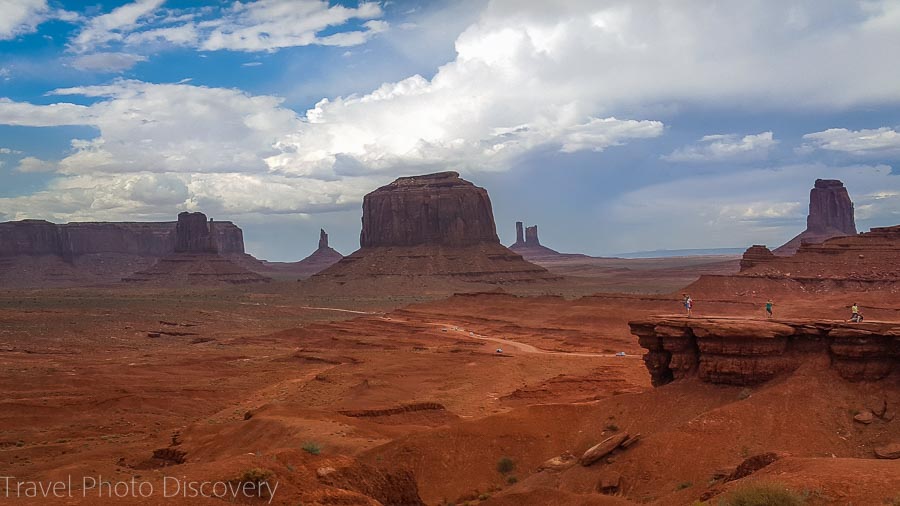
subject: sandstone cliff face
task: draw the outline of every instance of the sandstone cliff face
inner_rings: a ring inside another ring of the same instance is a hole
[[[535,247],[540,246],[540,242],[538,236],[538,232],[537,225],[533,225],[525,229],[525,246]]]
[[[485,242],[500,243],[495,228],[490,200],[486,190],[460,178],[457,172],[442,172],[434,174],[399,178],[392,183],[370,193],[364,197],[362,227],[360,242],[361,247],[415,246],[425,244],[452,246],[467,246]]]
[[[6,256],[27,255],[31,256],[40,255],[61,255],[63,250],[62,241],[56,224],[41,220],[22,220],[24,221],[0,223],[0,256]]]
[[[60,225],[40,220],[22,220],[24,221],[0,223],[0,256],[37,255],[54,255],[69,260],[85,255],[112,253],[131,255],[160,257],[175,252],[177,222],[78,222]],[[214,233],[219,252],[225,254],[244,254],[243,231],[232,222],[215,222]]]
[[[854,216],[854,208],[848,192],[841,181],[817,179],[810,193],[809,211],[806,230],[774,251],[776,255],[789,255],[797,251],[804,242],[811,243],[820,243],[832,237],[855,235],[857,231]]]
[[[900,369],[900,325],[880,323],[854,324],[806,320],[784,321],[753,320],[733,318],[670,318],[658,317],[628,323],[642,346],[649,351],[643,358],[655,386],[695,375],[704,381],[717,384],[752,385],[767,381],[781,374],[795,370],[801,363],[823,357],[844,378],[853,381],[877,381]]]
[[[178,220],[176,226],[176,239],[174,252],[179,253],[218,253],[218,248],[215,236],[211,233],[210,228],[215,228],[213,222],[207,222],[207,218],[205,214],[198,212],[183,212],[178,214]]]
[[[516,240],[514,244],[510,246],[510,249],[513,249],[517,247],[525,247],[524,230],[524,224],[520,221],[516,221]]]

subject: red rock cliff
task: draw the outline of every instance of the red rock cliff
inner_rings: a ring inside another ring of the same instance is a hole
[[[706,318],[656,317],[629,323],[632,333],[638,337],[640,345],[649,351],[644,359],[654,386],[697,375],[701,380],[712,383],[742,385],[758,384],[794,370],[804,362],[814,360],[816,356],[828,357],[831,367],[846,379],[853,381],[877,381],[890,375],[900,365],[900,348],[897,338],[900,333],[900,324],[870,323],[852,324],[844,322],[803,320],[758,320],[735,318]]]
[[[817,179],[810,193],[809,211],[806,230],[774,251],[777,255],[789,255],[798,250],[802,243],[820,243],[830,238],[857,234],[854,216],[854,208],[848,192],[841,181]]]
[[[434,174],[399,178],[392,183],[370,193],[364,197],[362,225],[360,240],[361,247],[434,245],[455,246],[467,246],[482,243],[499,243],[493,218],[491,203],[486,190],[460,178],[457,172],[443,172]]]

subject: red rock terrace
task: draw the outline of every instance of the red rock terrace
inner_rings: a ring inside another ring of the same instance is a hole
[[[726,318],[655,317],[629,323],[632,333],[638,337],[640,345],[649,351],[643,357],[654,385],[659,386],[680,379],[695,376],[706,382],[719,384],[752,385],[765,382],[781,374],[793,371],[804,362],[824,358],[843,378],[853,381],[875,381],[886,377],[896,370],[900,372],[900,323],[852,323],[833,321],[797,320],[793,321]]]
[[[530,263],[500,244],[496,231],[490,199],[486,190],[460,178],[457,172],[442,172],[421,176],[403,177],[366,195],[363,202],[362,230],[360,237],[361,248],[316,276],[320,279],[363,278],[382,276],[449,276],[472,281],[509,282],[555,279],[546,269]]]

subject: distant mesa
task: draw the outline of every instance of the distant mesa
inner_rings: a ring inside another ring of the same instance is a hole
[[[433,276],[452,277],[465,280],[497,283],[557,279],[545,269],[526,261],[519,255],[502,246],[497,235],[491,204],[487,191],[463,179],[455,171],[401,178],[364,196],[360,249],[316,276],[321,279],[363,278],[375,276]]]
[[[173,254],[164,257],[151,267],[123,278],[123,281],[134,283],[162,283],[218,284],[222,283],[239,284],[266,282],[271,279],[240,266],[219,254],[216,230],[218,226],[212,219],[208,221],[205,214],[198,212],[183,212],[178,215],[178,219],[175,229],[175,249]]]
[[[364,197],[362,225],[360,244],[361,248],[430,245],[453,246],[469,246],[484,243],[499,243],[494,222],[490,200],[486,190],[460,178],[457,172],[443,172],[434,174],[399,178],[390,184],[377,189]]]
[[[0,282],[5,286],[58,286],[113,282],[136,271],[150,267],[159,259],[175,252],[177,222],[80,222],[57,224],[42,220],[23,220],[0,223]],[[242,230],[230,221],[216,222],[210,234],[202,241],[215,242],[219,254],[245,266],[260,266],[260,262],[245,253]]]
[[[796,252],[803,243],[817,244],[834,237],[857,235],[854,214],[854,207],[847,190],[842,182],[838,180],[831,180],[817,179],[810,193],[809,213],[807,219],[807,228],[800,234],[785,244],[775,249],[773,253],[777,255],[790,255]]]

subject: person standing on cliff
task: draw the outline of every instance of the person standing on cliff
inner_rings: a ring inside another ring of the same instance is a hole
[[[858,323],[862,320],[857,303],[853,303],[851,307],[851,313],[852,313],[850,321],[853,322]]]
[[[774,304],[772,300],[768,299],[765,305],[766,315],[767,313],[767,318],[772,318],[773,316],[773,308]]]
[[[688,317],[692,317],[692,314],[693,301],[689,294],[683,294],[684,298],[683,301],[686,312]]]

